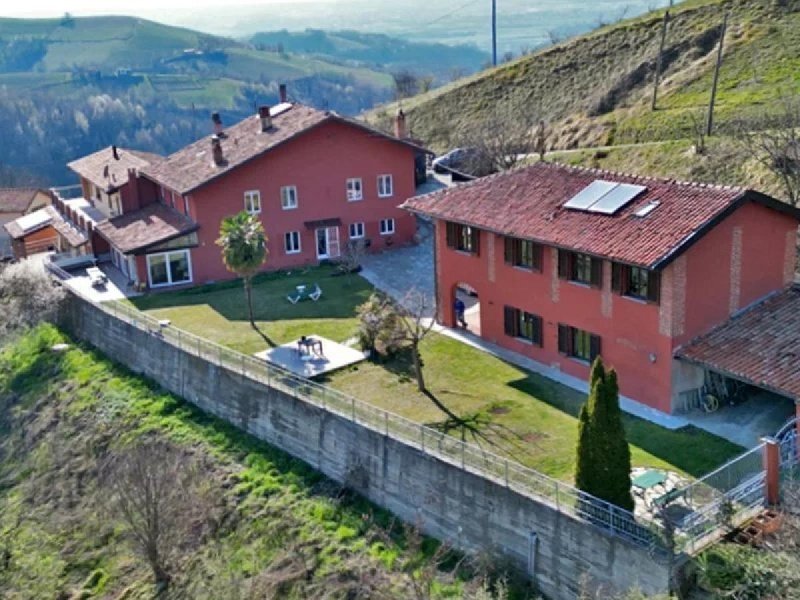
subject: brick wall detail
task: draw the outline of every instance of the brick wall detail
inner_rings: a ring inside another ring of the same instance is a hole
[[[742,261],[743,230],[740,226],[734,228],[732,234],[732,243],[730,273],[730,282],[729,313],[732,314],[738,311],[741,305]]]

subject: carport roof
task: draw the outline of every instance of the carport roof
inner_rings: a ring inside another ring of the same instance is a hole
[[[678,358],[695,363],[722,374],[800,401],[800,285],[796,284],[782,291],[774,294],[757,304],[743,311],[708,333],[698,337],[681,347],[675,352]]]

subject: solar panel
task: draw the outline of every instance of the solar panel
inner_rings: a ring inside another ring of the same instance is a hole
[[[600,180],[595,181],[573,197],[563,207],[578,210],[586,210],[619,184]]]
[[[625,184],[619,184],[615,187],[587,209],[588,211],[607,215],[614,214],[632,201],[639,195],[646,190],[646,187],[637,185]]]
[[[647,189],[643,186],[596,180],[568,201],[563,207],[567,208],[607,215],[613,215]]]

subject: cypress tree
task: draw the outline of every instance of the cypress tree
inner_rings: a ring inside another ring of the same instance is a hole
[[[634,507],[630,478],[631,460],[629,447],[626,439],[619,402],[619,392],[616,372],[612,369],[606,373],[602,360],[598,357],[592,367],[591,380],[591,392],[579,415],[579,433],[576,470],[576,486],[583,491],[628,510],[632,511]]]

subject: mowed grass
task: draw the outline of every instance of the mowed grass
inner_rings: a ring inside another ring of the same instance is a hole
[[[440,334],[431,334],[421,346],[428,391],[455,413],[474,422],[481,435],[467,438],[482,445],[485,449],[520,462],[566,482],[573,480],[578,411],[586,396]],[[304,334],[316,334],[342,342],[357,333],[356,307],[368,297],[373,288],[357,275],[334,277],[331,269],[325,267],[291,274],[271,274],[260,278],[253,289],[258,325],[277,343],[287,343]],[[242,352],[251,353],[265,349],[264,340],[249,327],[241,282],[228,282],[202,288],[135,298],[133,304],[156,317],[170,319],[174,325]],[[365,401],[418,422],[446,429],[446,416],[417,387],[407,354],[385,362],[366,362],[330,375],[324,382]],[[634,465],[669,469],[695,476],[702,475],[743,450],[738,446],[696,428],[671,431],[627,415],[625,419]],[[292,306],[285,297],[296,285],[318,282],[324,292],[318,303],[307,301]]]
[[[356,307],[367,300],[373,289],[369,283],[358,275],[338,275],[334,267],[322,267],[313,269],[302,269],[287,273],[271,273],[255,277],[253,293],[254,311],[259,328],[277,344],[287,343],[304,335],[314,334],[341,342],[353,336],[357,331]],[[197,334],[244,353],[251,354],[265,349],[265,340],[250,326],[242,281],[238,280],[168,293],[159,293],[132,299],[132,305],[161,319],[170,319],[175,326]],[[287,300],[288,295],[295,292],[297,285],[313,285],[318,283],[323,292],[318,302],[306,300],[294,305]]]

